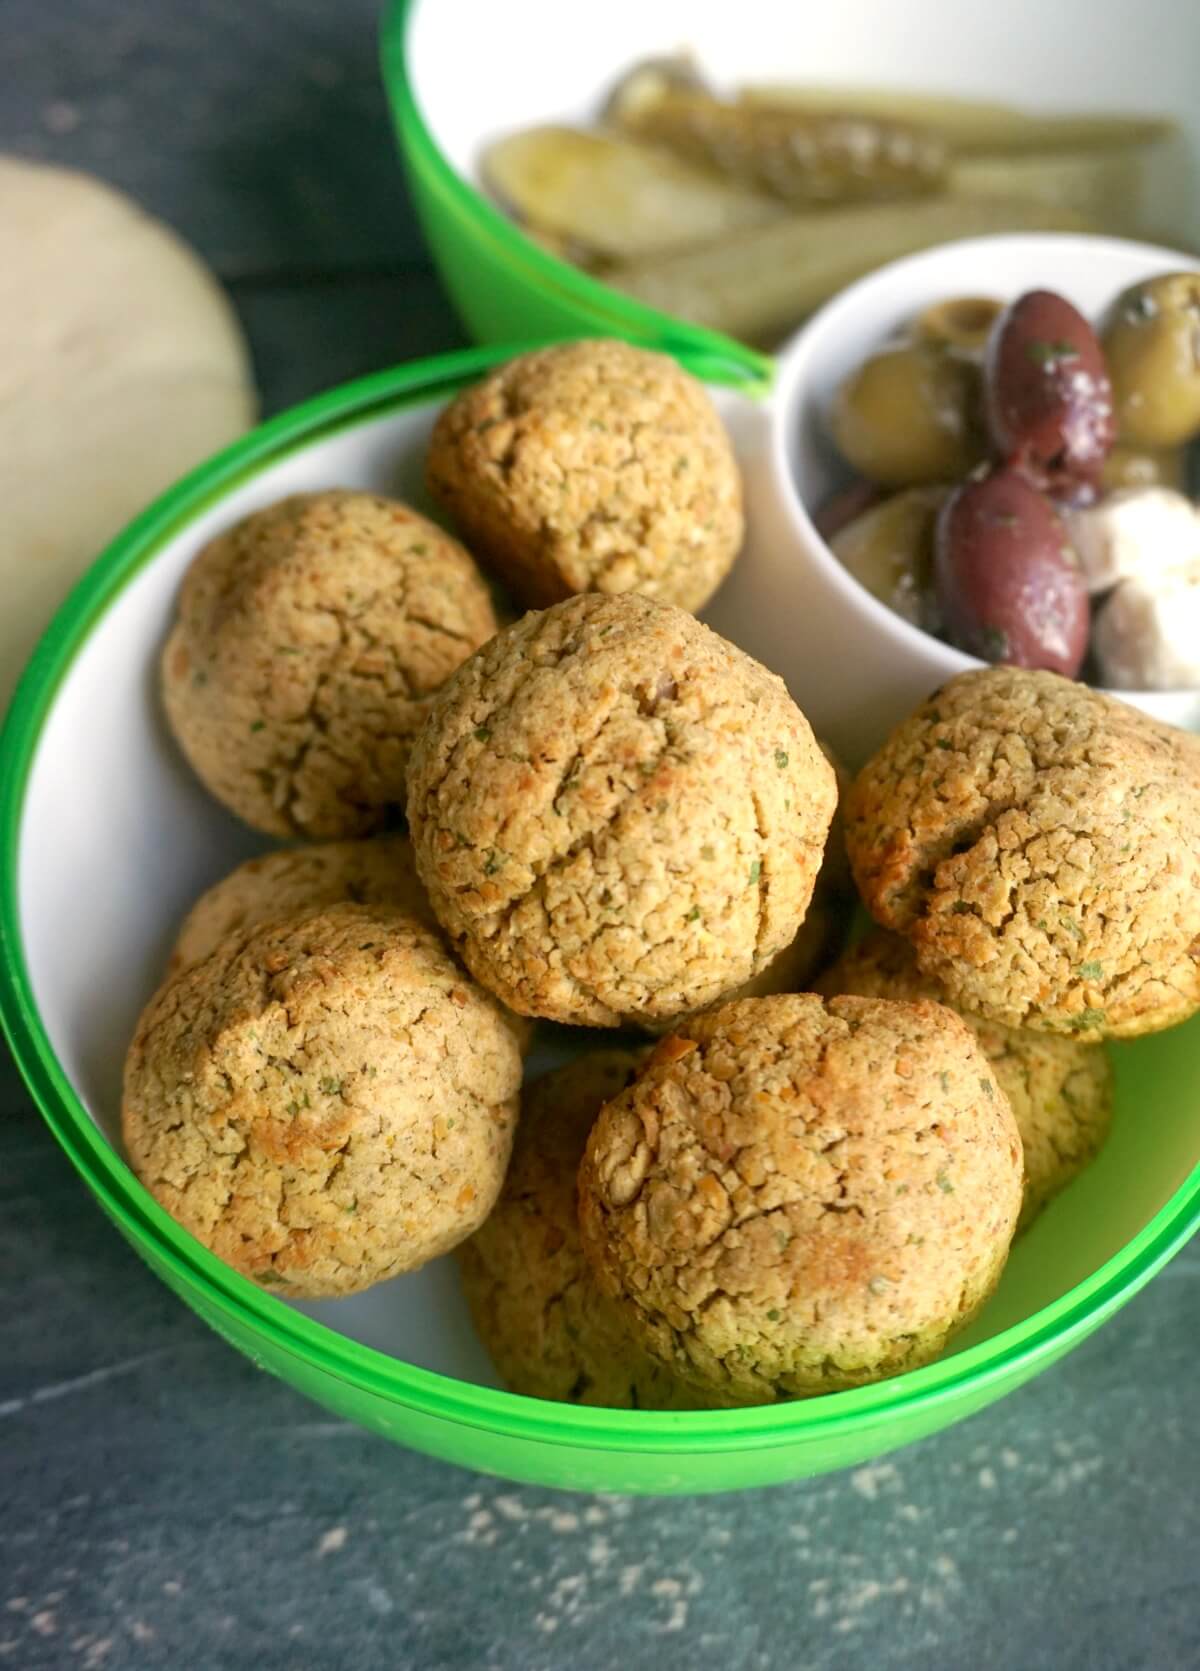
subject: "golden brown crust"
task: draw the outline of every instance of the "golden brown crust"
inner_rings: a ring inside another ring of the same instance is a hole
[[[1069,1038],[1009,1027],[960,1010],[963,1020],[976,1036],[1013,1111],[1022,1140],[1025,1180],[1018,1234],[1029,1227],[1045,1205],[1094,1159],[1107,1137],[1112,1119],[1113,1074],[1105,1049]],[[919,970],[912,948],[898,935],[876,928],[851,948],[818,980],[818,990],[829,997],[841,994],[909,1000],[924,998],[946,1003],[943,988]]]
[[[702,607],[727,573],[741,545],[743,526],[740,474],[727,436],[704,387],[669,358],[610,339],[566,344],[519,356],[452,401],[435,424],[426,465],[430,492],[450,512],[464,535],[528,606],[543,607],[583,590],[615,593],[637,590],[694,611]]]
[[[477,1330],[506,1383],[514,1392],[541,1398],[620,1408],[693,1408],[703,1400],[642,1351],[627,1332],[623,1309],[597,1289],[583,1256],[578,1229],[576,1178],[587,1137],[602,1105],[627,1087],[646,1051],[611,1049],[591,1052],[538,1079],[524,1091],[512,1159],[498,1203],[480,1229],[457,1250],[461,1281]]]
[[[408,809],[418,868],[440,922],[477,977],[517,1012],[600,1026],[668,1019],[709,1003],[762,970],[796,933],[808,906],[836,799],[835,775],[781,681],[682,611],[635,595],[611,599],[593,594],[574,598],[507,628],[462,668],[439,695],[412,754]]]
[[[520,1053],[498,1005],[464,976],[431,931],[395,907],[343,904],[300,918],[235,933],[165,984],[143,1012],[126,1060],[123,1135],[134,1170],[169,1213],[235,1269],[287,1296],[309,1298],[354,1293],[444,1253],[477,1228],[499,1193],[510,1149],[521,1073]]]
[[[722,1003],[745,997],[768,996],[810,990],[820,973],[834,960],[845,946],[853,921],[856,897],[846,858],[844,828],[839,806],[849,787],[849,777],[828,744],[817,737],[818,746],[834,768],[839,800],[826,840],[822,863],[804,919],[793,940],[756,975],[716,1001]],[[656,1023],[641,1019],[640,1030],[654,1037],[677,1027],[680,1017]]]
[[[282,849],[245,862],[204,892],[183,921],[168,964],[168,975],[208,955],[229,933],[249,930],[267,922],[299,918],[339,903],[395,906],[436,932],[439,926],[417,874],[411,843],[406,837],[395,836]],[[504,1015],[524,1053],[533,1043],[533,1023],[504,1009]]]
[[[282,849],[245,861],[203,893],[182,921],[168,966],[169,974],[208,955],[226,935],[271,920],[309,913],[341,902],[395,905],[432,927],[437,923],[417,875],[410,841],[402,836]]]
[[[1182,1020],[1200,1005],[1200,777],[1195,749],[1180,734],[1101,692],[1048,673],[996,667],[957,676],[900,725],[855,782],[847,804],[847,842],[856,882],[875,919],[910,939],[922,970],[938,980],[955,1003],[1006,1024],[1069,1033],[1087,1041],[1156,1030]]]
[[[579,1177],[584,1249],[604,1290],[622,1301],[643,1344],[680,1377],[739,1402],[758,1402],[858,1385],[928,1362],[982,1304],[1001,1274],[1021,1202],[1021,1148],[1013,1116],[977,1043],[958,1017],[939,1004],[798,995],[736,1001],[698,1019],[664,1040],[631,1088],[605,1107],[591,1135]]]
[[[487,587],[467,552],[442,530],[399,502],[368,493],[334,490],[293,496],[251,515],[209,543],[193,561],[181,589],[178,618],[162,657],[162,679],[166,713],[182,749],[208,789],[248,823],[269,835],[326,839],[369,834],[402,804],[409,748],[433,692],[497,627]]]

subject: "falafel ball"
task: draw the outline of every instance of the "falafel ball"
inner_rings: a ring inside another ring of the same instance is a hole
[[[997,665],[954,677],[901,724],[858,776],[846,804],[847,848],[858,889],[875,920],[911,941],[921,970],[941,983],[953,1004],[1009,1026],[1065,1033],[1090,1041],[1155,1031],[1181,1021],[1200,1006],[1200,754],[1181,734],[1111,696],[1051,673]]]
[[[839,804],[827,835],[822,863],[805,917],[795,937],[762,971],[717,1001],[724,1002],[739,998],[806,991],[845,947],[853,922],[857,898],[849,872],[840,804],[849,786],[849,777],[828,744],[818,737],[818,744],[835,771]],[[643,1018],[639,1029],[652,1036],[660,1036],[678,1025],[678,1019],[650,1024]]]
[[[403,836],[336,842],[279,850],[247,860],[207,889],[191,908],[181,924],[168,965],[169,974],[208,955],[226,935],[275,919],[303,915],[341,902],[395,905],[434,928],[437,923],[417,875],[410,841]]]
[[[563,344],[519,356],[458,396],[442,413],[434,428],[427,460],[427,485],[471,545],[528,607],[544,607],[576,593],[638,591],[696,612],[709,600],[737,557],[743,534],[741,480],[732,447],[705,388],[667,356],[606,339]]]
[[[262,923],[306,916],[324,907],[342,903],[396,906],[436,933],[439,926],[417,874],[411,843],[405,836],[393,836],[282,849],[244,862],[209,888],[196,902],[182,922],[168,965],[168,975],[205,956],[230,932],[254,928]],[[532,1046],[534,1028],[528,1018],[503,1011],[523,1053]]]
[[[1018,1234],[1027,1229],[1044,1207],[1095,1158],[1109,1134],[1113,1104],[1113,1073],[1104,1047],[1025,1029],[1016,1029],[958,1010],[978,1040],[1013,1111],[1022,1140],[1025,1178]],[[925,998],[946,1003],[944,992],[937,982],[920,972],[912,948],[900,936],[875,927],[820,977],[816,989],[827,996],[846,994],[907,1000]]]
[[[641,597],[586,594],[521,619],[470,659],[439,694],[412,753],[408,810],[418,869],[443,928],[476,977],[517,1013],[601,1027],[669,1020],[707,1005],[760,972],[795,937],[808,907],[836,801],[836,775],[780,680],[681,610]]]
[[[734,1001],[688,1024],[662,1042],[630,1088],[605,1106],[590,1136],[580,1175],[581,1232],[586,1255],[603,1290],[624,1305],[636,1336],[671,1372],[708,1395],[752,1403],[856,1387],[932,1360],[989,1296],[1004,1266],[1021,1203],[1022,1148],[1012,1113],[976,1040],[960,1019],[940,1004],[804,994]]]
[[[480,1229],[456,1250],[463,1290],[480,1337],[510,1390],[532,1397],[619,1408],[694,1408],[699,1396],[643,1352],[626,1329],[623,1309],[598,1291],[582,1254],[578,1224],[576,1180],[587,1137],[602,1105],[629,1085],[646,1051],[603,1049],[589,1053],[536,1080],[524,1091],[511,1164],[498,1203]]]
[[[314,1298],[352,1294],[444,1254],[478,1227],[499,1194],[511,1146],[521,1075],[521,1053],[497,1003],[468,979],[429,929],[396,907],[340,904],[304,917],[233,933],[159,989],[140,1019],[126,1062],[122,1117],[125,1146],[136,1173],[164,1208],[213,1252],[250,1279],[289,1298]]]
[[[292,496],[246,517],[202,548],[183,579],[177,620],[162,657],[162,684],[167,718],[186,757],[209,791],[251,826],[269,835],[321,840],[370,834],[401,806],[411,739],[425,715],[430,697],[463,660],[497,629],[488,586],[463,546],[401,502],[363,491],[332,490]]]

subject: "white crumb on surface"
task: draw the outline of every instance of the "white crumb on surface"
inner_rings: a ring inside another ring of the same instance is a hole
[[[860,1496],[869,1501],[875,1501],[883,1491],[895,1485],[898,1481],[898,1471],[894,1464],[885,1462],[861,1467],[852,1472],[850,1476],[850,1487]]]
[[[316,1557],[320,1559],[339,1551],[345,1546],[348,1536],[348,1529],[343,1525],[338,1525],[328,1529],[323,1533],[318,1541],[315,1552]]]

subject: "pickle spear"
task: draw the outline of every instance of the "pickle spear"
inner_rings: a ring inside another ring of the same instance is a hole
[[[1143,215],[1148,149],[1143,146],[1124,146],[1058,154],[955,158],[950,168],[949,191],[958,198],[978,200],[990,197],[1022,198],[1054,208],[1073,208],[1093,220],[1108,233],[1133,236],[1146,232]]]
[[[839,288],[889,260],[944,241],[1002,231],[1048,230],[1093,231],[1093,224],[1078,212],[1020,199],[993,198],[973,202],[948,197],[912,203],[865,206],[794,215],[690,252],[613,268],[605,277],[613,286],[661,310],[754,342],[768,343],[792,327]]]
[[[871,115],[831,112],[814,113],[723,102],[702,86],[686,85],[678,77],[648,66],[624,79],[606,108],[606,117],[628,135],[668,149],[686,160],[709,167],[725,177],[798,206],[907,199],[928,195],[942,186],[946,167],[945,144],[911,124],[882,121]]]
[[[1040,153],[1089,152],[1154,144],[1171,136],[1177,130],[1169,120],[1147,116],[1098,113],[1056,115],[1024,110],[1002,104],[881,88],[843,88],[817,85],[750,85],[739,90],[738,103],[746,109],[782,110],[815,117],[848,110],[884,121],[916,125],[937,138],[957,156],[1020,156]]]
[[[620,137],[557,126],[545,126],[514,133],[490,145],[481,162],[485,184],[518,219],[564,241],[566,246],[612,260],[631,260],[674,251],[727,237],[781,216],[780,204],[728,183],[665,152]]]

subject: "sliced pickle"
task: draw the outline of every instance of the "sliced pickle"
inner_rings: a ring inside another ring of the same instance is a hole
[[[566,246],[609,259],[640,259],[723,238],[781,217],[780,205],[723,181],[669,154],[625,138],[548,125],[520,132],[493,143],[482,158],[484,182],[518,219],[564,241]]]
[[[1134,235],[1146,230],[1142,217],[1148,150],[1142,146],[1128,146],[1058,154],[960,158],[952,163],[948,188],[954,196],[974,200],[990,197],[1018,197],[1050,206],[1075,208],[1112,234]]]
[[[1053,115],[994,103],[877,88],[841,88],[822,85],[779,85],[747,86],[739,91],[738,102],[748,109],[782,109],[815,117],[835,112],[852,112],[882,120],[917,125],[936,137],[958,156],[1017,156],[1098,151],[1144,146],[1166,139],[1177,130],[1171,121],[1151,116],[1104,113]]]
[[[682,52],[676,55],[655,57],[637,62],[621,75],[608,94],[601,112],[601,120],[621,126],[621,113],[647,99],[653,100],[663,86],[673,86],[712,93],[712,89],[702,74],[697,60],[690,54]]]
[[[682,83],[675,75],[646,67],[628,77],[608,104],[607,117],[630,136],[664,147],[684,159],[713,169],[725,177],[793,204],[813,205],[896,200],[929,195],[941,187],[946,171],[945,145],[916,127],[855,113],[810,113],[724,102],[702,87]]]
[[[680,255],[614,267],[605,277],[613,286],[655,307],[697,323],[759,342],[774,340],[844,285],[891,259],[945,241],[1003,231],[1094,229],[1087,216],[1022,200],[941,198],[905,204],[875,205],[794,216]]]
[[[529,221],[521,220],[519,224],[526,237],[548,253],[564,261],[588,271],[601,270],[604,264],[603,259],[595,256],[592,251],[570,238],[556,231]]]

